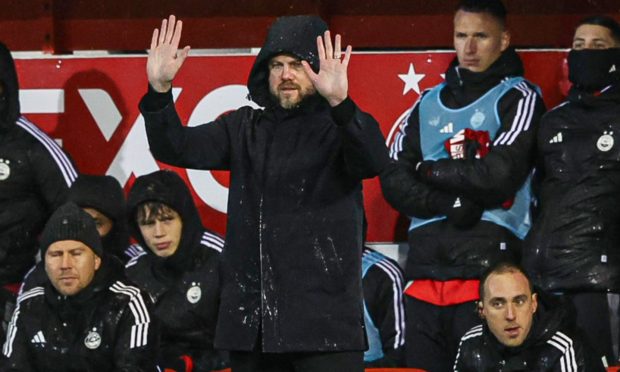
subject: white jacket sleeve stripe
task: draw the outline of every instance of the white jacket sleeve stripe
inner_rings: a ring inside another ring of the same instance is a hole
[[[396,349],[404,344],[405,336],[405,320],[402,293],[403,295],[403,278],[398,269],[394,267],[392,263],[388,261],[379,261],[377,266],[387,273],[392,281],[393,291],[393,308],[394,312],[396,336],[394,342],[394,349]]]
[[[23,117],[20,117],[17,122],[18,125],[38,140],[48,151],[58,166],[63,175],[63,176],[68,187],[70,187],[77,177],[77,172],[70,161],[67,156],[57,143],[40,129]]]

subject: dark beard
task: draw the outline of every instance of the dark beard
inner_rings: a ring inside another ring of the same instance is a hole
[[[313,93],[303,95],[300,100],[291,106],[290,107],[286,107],[282,105],[281,100],[278,96],[271,92],[270,93],[270,100],[273,105],[282,109],[287,110],[294,110],[305,105],[309,101],[314,100],[318,95],[316,91],[312,92]]]

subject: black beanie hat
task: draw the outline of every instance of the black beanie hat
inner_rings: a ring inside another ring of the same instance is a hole
[[[68,200],[74,202],[79,206],[83,208],[92,208],[102,213],[115,222],[125,217],[126,204],[123,190],[118,180],[112,176],[106,175],[89,175],[81,174],[71,186],[69,194]]]
[[[93,219],[89,214],[85,212],[73,202],[67,202],[58,208],[52,215],[47,222],[41,236],[41,257],[44,258],[47,250],[50,245],[58,241],[71,240],[80,241],[89,247],[97,256],[101,257],[103,252],[102,244]]]

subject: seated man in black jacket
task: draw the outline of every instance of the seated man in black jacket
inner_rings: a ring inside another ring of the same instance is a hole
[[[129,224],[133,235],[140,244],[133,249],[143,248],[141,253],[135,255],[126,265],[127,276],[142,289],[147,292],[155,304],[153,314],[161,326],[159,365],[162,369],[182,372],[188,370],[195,372],[208,371],[225,367],[226,360],[221,353],[214,351],[213,344],[219,299],[219,278],[218,274],[219,256],[225,241],[218,235],[204,228],[188,187],[176,173],[169,171],[157,171],[137,178],[128,196]]]
[[[152,326],[148,306],[139,289],[127,284],[121,271],[114,270],[102,260],[103,249],[93,218],[73,203],[69,202],[60,207],[51,217],[47,223],[41,237],[41,253],[49,281],[21,294],[9,326],[3,352],[7,359],[3,371],[155,371],[156,340],[157,332]]]
[[[568,316],[570,307],[547,303],[543,297],[534,292],[532,283],[522,268],[512,263],[501,262],[490,268],[480,281],[480,300],[478,304],[479,315],[485,322],[472,328],[462,337],[454,367],[454,371],[604,371],[603,363],[580,338],[574,328],[574,321]]]

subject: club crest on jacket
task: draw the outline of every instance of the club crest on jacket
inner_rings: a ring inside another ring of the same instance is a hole
[[[199,285],[201,283],[197,283],[193,282],[191,287],[188,290],[186,295],[187,299],[190,303],[195,304],[200,300],[202,293],[201,289]]]

